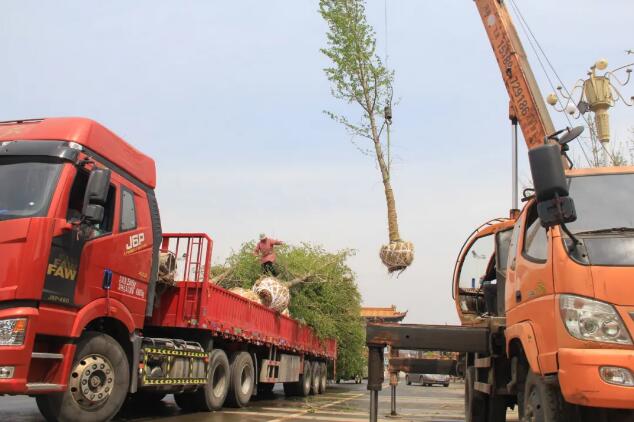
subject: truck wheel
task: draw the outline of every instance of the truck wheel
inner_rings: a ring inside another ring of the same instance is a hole
[[[322,362],[320,365],[321,369],[321,374],[319,382],[319,393],[322,394],[326,392],[327,386],[327,367],[326,363]]]
[[[311,380],[310,395],[319,395],[319,387],[321,375],[321,366],[319,362],[311,362],[311,367],[312,371],[311,376]]]
[[[299,378],[297,382],[284,383],[284,391],[286,396],[298,396],[305,397],[309,395],[310,393],[312,383],[311,378],[312,372],[312,368],[310,363],[308,360],[304,360],[303,373],[299,374]]]
[[[476,367],[471,366],[466,369],[465,384],[465,422],[487,422],[487,415],[486,396],[480,392],[475,390],[474,385],[476,377]]]
[[[525,383],[521,406],[523,410],[523,420],[531,422],[556,422],[565,420],[563,401],[561,394],[558,388],[552,385],[547,384],[540,375],[536,374],[529,370]]]
[[[406,374],[406,385],[410,385],[412,384],[411,381],[408,374],[407,376]]]
[[[207,382],[203,387],[194,392],[189,393],[175,394],[174,397],[177,404],[180,408],[188,412],[203,411],[213,411],[221,409],[228,394],[230,381],[230,366],[225,352],[219,349],[214,349],[211,353],[208,369]]]
[[[255,374],[253,361],[248,352],[237,352],[233,354],[231,361],[231,373],[229,393],[227,397],[228,404],[233,407],[243,407],[247,405],[252,396],[255,384]]]
[[[300,374],[299,378],[298,393],[299,396],[306,397],[310,394],[312,382],[312,365],[308,360],[304,360],[303,374]]]
[[[83,421],[89,420],[108,421],[113,418],[120,409],[125,401],[128,393],[130,377],[129,364],[124,351],[117,341],[109,335],[97,332],[87,332],[81,337],[76,350],[67,391],[60,393],[41,395],[36,397],[37,405],[45,419],[50,422]]]

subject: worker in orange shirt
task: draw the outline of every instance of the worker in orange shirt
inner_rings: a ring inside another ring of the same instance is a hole
[[[260,240],[256,246],[254,251],[254,255],[260,257],[260,260],[263,272],[276,277],[278,273],[275,267],[276,256],[274,247],[277,245],[283,245],[285,242],[270,238],[265,234],[263,232],[260,236]]]

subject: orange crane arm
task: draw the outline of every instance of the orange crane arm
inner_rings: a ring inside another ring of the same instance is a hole
[[[545,137],[555,132],[553,124],[522,45],[503,0],[474,0],[478,9],[499,66],[510,100],[512,118],[516,118],[520,126],[528,149],[544,144]]]

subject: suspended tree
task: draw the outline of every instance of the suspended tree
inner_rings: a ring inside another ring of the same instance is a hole
[[[405,270],[413,261],[414,253],[413,243],[402,240],[399,231],[394,193],[391,182],[391,162],[389,132],[392,116],[392,90],[393,72],[388,70],[376,53],[376,39],[374,30],[366,21],[364,0],[320,0],[319,6],[321,15],[328,25],[327,47],[321,50],[332,62],[332,66],[324,69],[332,87],[331,91],[334,97],[359,106],[362,114],[357,124],[344,115],[326,111],[332,119],[342,124],[354,136],[364,138],[369,140],[379,169],[386,199],[389,235],[389,243],[381,247],[380,254],[381,260],[387,267],[389,272]]]

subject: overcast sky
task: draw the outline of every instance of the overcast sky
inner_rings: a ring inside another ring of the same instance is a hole
[[[329,85],[322,70],[328,63],[319,50],[325,43],[325,25],[317,12],[317,2],[305,0],[197,1],[2,1],[0,17],[0,120],[49,116],[84,116],[96,119],[156,160],[158,168],[158,195],[165,231],[207,231],[215,240],[214,261],[223,261],[232,249],[264,232],[291,243],[311,241],[331,249],[354,248],[358,253],[351,261],[366,306],[390,306],[410,311],[406,323],[455,323],[457,319],[450,293],[453,265],[462,242],[476,226],[493,217],[506,216],[510,207],[510,127],[507,119],[508,98],[473,0],[388,0],[389,66],[395,70],[395,92],[401,103],[394,110],[393,140],[396,158],[393,179],[402,236],[417,245],[414,265],[398,278],[388,276],[378,257],[379,246],[387,240],[386,213],[381,181],[372,159],[359,153],[342,127],[329,120],[321,110],[336,110],[356,117],[359,110],[331,98]],[[568,88],[601,56],[615,65],[634,61],[624,50],[634,48],[634,3],[630,0],[515,0]],[[384,0],[369,0],[369,20],[377,32],[380,55],[385,53]],[[634,123],[634,109],[621,105],[613,113],[613,136],[623,140]],[[521,177],[529,180],[522,146]],[[554,115],[557,128],[567,125],[561,114]],[[535,72],[542,83],[544,75],[534,62]],[[624,93],[634,96],[634,86],[627,86]],[[551,89],[544,83],[541,89],[547,94]]]

